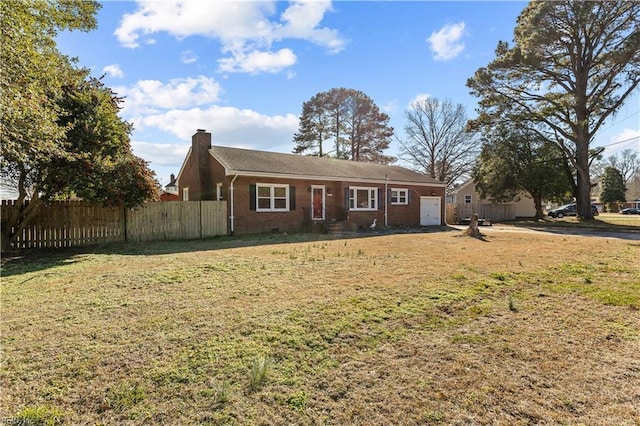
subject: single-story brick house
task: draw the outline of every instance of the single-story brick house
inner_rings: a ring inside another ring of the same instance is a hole
[[[230,233],[293,232],[311,228],[314,224],[344,223],[354,229],[366,229],[376,220],[377,226],[424,226],[444,224],[444,203],[445,185],[429,177],[402,167],[319,157],[268,152],[212,145],[211,133],[199,129],[192,137],[192,143],[177,178],[179,194],[182,200],[227,200],[229,227]]]

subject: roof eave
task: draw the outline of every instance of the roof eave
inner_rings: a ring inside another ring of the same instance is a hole
[[[313,180],[339,182],[345,181],[363,183],[381,184],[406,185],[413,185],[435,187],[445,187],[445,183],[435,182],[422,182],[402,180],[392,180],[367,178],[349,177],[343,177],[316,175],[285,175],[276,173],[235,170],[225,169],[226,176],[233,176],[258,177],[280,179],[307,180]]]

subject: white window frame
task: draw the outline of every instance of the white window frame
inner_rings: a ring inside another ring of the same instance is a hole
[[[467,204],[471,204],[472,202],[472,195],[465,195],[464,198],[464,203]]]
[[[256,212],[286,212],[290,211],[289,198],[289,184],[274,184],[256,183]],[[285,199],[285,208],[276,208],[276,200],[281,199]],[[269,196],[260,196],[260,188],[269,188]],[[285,197],[276,197],[276,189],[285,189]],[[260,207],[260,200],[269,200],[269,208]]]
[[[185,201],[189,201],[189,188],[187,187],[188,188],[183,188],[182,193],[182,200]]]
[[[375,187],[349,187],[349,211],[374,211],[378,210],[378,192],[379,188]],[[358,198],[356,194],[360,191],[367,191],[367,206],[365,207],[359,206],[355,203]]]
[[[390,188],[390,205],[409,205],[409,190],[406,188]]]

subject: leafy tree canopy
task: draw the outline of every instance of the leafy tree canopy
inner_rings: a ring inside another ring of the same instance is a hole
[[[584,218],[593,218],[590,203],[590,180],[589,165],[593,152],[590,148],[594,136],[602,126],[624,103],[640,82],[640,2],[620,1],[587,2],[571,0],[567,1],[531,2],[519,16],[514,36],[514,46],[500,41],[496,50],[496,58],[487,66],[478,70],[467,83],[471,93],[480,98],[478,119],[473,121],[472,126],[491,126],[501,122],[511,122],[535,132],[541,141],[555,144],[562,150],[573,169],[575,193],[579,215]]]
[[[12,183],[18,192],[18,205],[28,198],[30,204],[2,223],[3,249],[32,218],[41,202],[74,194],[92,202],[132,206],[157,196],[157,182],[145,162],[132,154],[129,139],[131,125],[118,116],[120,99],[97,79],[90,77],[87,70],[77,69],[72,60],[57,51],[54,36],[61,30],[90,30],[96,27],[95,14],[100,6],[97,2],[76,0],[12,0],[0,2],[2,45],[0,51],[0,88],[2,92],[0,107],[0,178]]]
[[[622,173],[614,167],[609,166],[605,168],[601,183],[601,188],[600,201],[609,205],[620,202],[624,202],[626,189],[625,187]]]
[[[318,156],[329,156],[356,161],[367,161],[385,164],[394,162],[395,158],[383,154],[384,149],[388,149],[393,133],[393,128],[389,126],[389,116],[381,111],[371,98],[362,92],[353,89],[335,88],[327,92],[320,92],[303,104],[298,133],[294,137],[295,146],[293,152],[298,154],[305,153]]]
[[[485,135],[481,152],[473,172],[473,178],[480,196],[499,202],[510,201],[519,197],[524,190],[533,200],[536,211],[536,218],[542,218],[544,214],[542,208],[542,200],[559,200],[565,198],[567,194],[571,192],[571,171],[567,169],[567,163],[563,152],[557,146],[538,141],[536,134],[519,129],[509,129],[504,126],[500,126],[493,131]]]

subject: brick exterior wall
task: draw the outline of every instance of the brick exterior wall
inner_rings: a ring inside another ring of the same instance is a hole
[[[214,182],[211,170],[211,156],[208,151],[211,147],[211,133],[203,131],[198,131],[192,137],[192,146],[183,168],[178,182],[179,194],[180,200],[184,200],[184,189],[188,187],[189,201],[211,200],[215,200],[215,189]]]
[[[347,221],[353,229],[366,229],[376,218],[378,226],[382,227],[385,222],[385,205],[388,195],[385,191],[385,184],[283,179],[239,176],[233,184],[233,232],[237,234],[280,232],[296,232],[311,228],[312,220],[311,185],[324,185],[326,194],[325,201],[325,219],[327,223]],[[208,151],[211,145],[211,133],[198,131],[192,138],[192,148],[181,172],[178,184],[180,200],[183,198],[183,188],[189,188],[189,201],[215,200],[217,194],[216,187],[221,184],[220,198],[227,201],[229,228],[231,232],[231,194],[230,187],[234,176],[225,176],[225,169]],[[387,205],[387,222],[389,226],[399,226],[416,227],[420,225],[420,196],[441,196],[441,224],[444,224],[444,188],[412,185],[397,185],[389,183],[388,189],[394,188],[409,189],[411,202],[407,205]],[[285,184],[295,188],[295,208],[287,212],[258,212],[250,208],[250,186],[256,184]],[[348,211],[348,188],[351,186],[379,188],[378,211]],[[203,178],[207,183],[203,185]]]
[[[234,183],[234,232],[238,234],[277,232],[297,232],[308,228],[311,223],[311,193],[310,189],[312,185],[325,185],[326,191],[325,204],[326,214],[325,219],[327,223],[346,220],[355,229],[366,229],[376,218],[378,226],[384,225],[384,204],[387,200],[383,184],[377,185],[348,182],[331,182],[308,180],[294,180],[248,177],[238,177]],[[288,212],[259,212],[250,209],[250,188],[251,184],[287,184],[295,187],[295,209]],[[396,186],[407,189],[411,192],[409,205],[387,205],[388,226],[398,226],[417,227],[420,223],[420,196],[435,196],[444,197],[444,188],[415,186]],[[373,187],[379,188],[378,211],[348,211],[346,198],[348,186]],[[227,178],[223,186],[224,200],[230,196],[229,185],[231,179]],[[441,203],[441,218],[444,225],[444,203]]]

